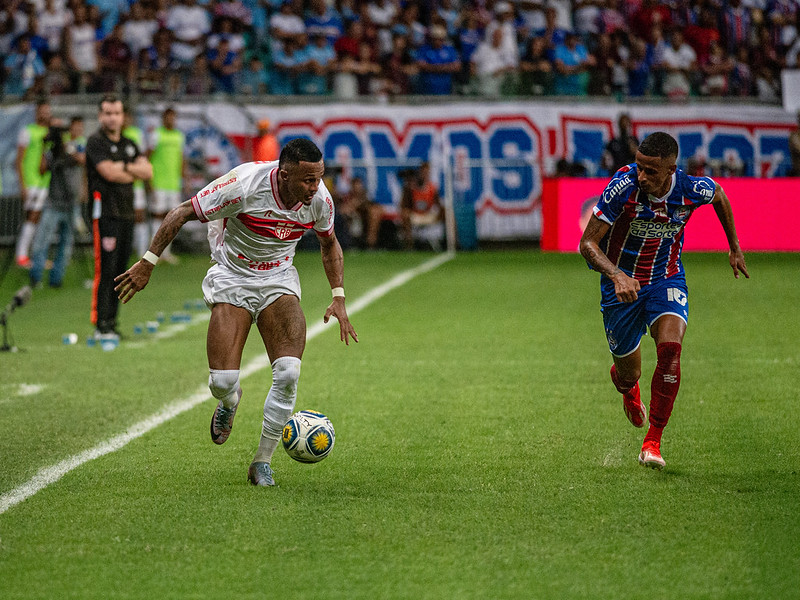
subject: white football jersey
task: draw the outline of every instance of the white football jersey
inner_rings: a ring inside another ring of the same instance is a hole
[[[200,222],[209,223],[209,238],[212,259],[235,272],[247,276],[269,275],[291,266],[297,243],[306,231],[313,228],[319,236],[333,235],[334,207],[331,195],[322,181],[309,206],[299,202],[292,206],[286,206],[278,191],[278,161],[244,163],[209,184],[190,200]]]

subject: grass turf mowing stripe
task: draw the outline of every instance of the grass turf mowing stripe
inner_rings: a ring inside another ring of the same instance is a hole
[[[88,462],[120,449],[158,426],[212,398],[205,385],[199,390],[187,398],[167,405],[162,410],[131,426],[126,432],[113,437],[89,449],[65,459],[54,465],[40,469],[34,477],[24,484],[0,496],[0,515],[57,481],[71,471]],[[348,310],[348,314],[355,314],[383,296],[414,278],[430,271],[455,257],[455,253],[445,253],[437,256],[414,268],[402,272],[386,282],[374,288],[355,301]],[[241,371],[241,379],[245,378],[263,369],[270,364],[268,358],[262,354],[250,361]],[[327,323],[319,321],[307,330],[307,340],[311,340],[325,330],[333,326],[336,320],[332,319]]]

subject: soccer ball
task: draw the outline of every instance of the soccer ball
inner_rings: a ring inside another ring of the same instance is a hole
[[[335,442],[335,433],[333,425],[326,415],[315,411],[305,410],[296,413],[288,420],[283,429],[282,436],[282,443],[288,455],[294,460],[304,463],[313,463],[321,461],[330,454]]]

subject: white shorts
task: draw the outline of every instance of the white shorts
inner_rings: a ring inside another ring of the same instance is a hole
[[[40,187],[29,187],[26,191],[23,208],[26,211],[42,212],[43,208],[48,196],[48,189]]]
[[[134,210],[147,210],[147,202],[146,191],[144,187],[134,186],[133,191],[134,195],[134,199],[133,206]]]
[[[246,309],[250,312],[255,323],[261,311],[284,295],[293,295],[300,299],[301,293],[299,277],[296,270],[293,266],[269,276],[246,277],[233,273],[225,267],[219,264],[214,264],[208,271],[202,285],[204,300],[208,307],[212,308],[214,304],[225,303]]]
[[[181,191],[173,191],[161,190],[155,189],[153,195],[153,202],[151,208],[151,213],[156,215],[161,214],[166,214],[181,203]]]

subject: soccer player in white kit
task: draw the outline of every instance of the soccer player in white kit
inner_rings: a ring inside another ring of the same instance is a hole
[[[321,179],[325,170],[321,152],[311,140],[300,138],[289,142],[282,150],[278,161],[245,163],[209,184],[194,197],[169,211],[143,258],[116,279],[119,298],[125,303],[146,286],[160,254],[175,237],[183,224],[191,220],[209,221],[209,236],[214,262],[203,282],[204,298],[211,310],[207,341],[207,352],[210,372],[209,387],[218,402],[211,421],[211,437],[216,444],[223,444],[229,436],[242,391],[239,382],[239,371],[243,349],[252,324],[256,324],[272,365],[273,381],[265,401],[262,432],[258,449],[248,471],[248,481],[257,486],[275,485],[270,462],[280,440],[283,426],[293,412],[306,336],[306,321],[299,302],[301,292],[297,273],[292,263],[297,243],[305,231],[313,228],[320,242],[323,266],[334,296],[323,317],[326,323],[332,315],[339,321],[340,339],[349,345],[350,338],[357,342],[358,338],[348,318],[343,288],[343,253],[334,233],[334,205],[330,194]]]

